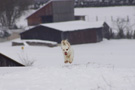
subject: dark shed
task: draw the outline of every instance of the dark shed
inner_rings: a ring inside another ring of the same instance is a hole
[[[49,2],[47,3],[42,7],[35,12],[31,14],[31,15],[27,17],[28,24],[29,26],[33,25],[37,25],[43,23],[57,22],[66,21],[74,20],[74,0],[49,0],[51,1],[47,1]]]
[[[5,55],[1,53],[0,54],[0,67],[3,67],[6,66],[4,67],[9,66],[7,67],[16,66],[24,66],[24,65],[12,59]]]
[[[37,39],[50,41],[54,41],[59,43],[62,41],[60,40],[67,39],[71,44],[75,44],[92,43],[99,42],[103,40],[104,34],[103,35],[104,31],[104,22],[98,22],[92,23],[84,21],[70,21],[66,22],[59,22],[55,23],[41,24],[24,32],[21,33],[20,36],[21,34],[21,39]]]
[[[37,26],[26,31],[21,33],[20,36],[21,34],[21,39],[34,39],[43,40],[52,41],[60,43],[61,41],[61,31],[51,28],[40,25],[38,26]]]

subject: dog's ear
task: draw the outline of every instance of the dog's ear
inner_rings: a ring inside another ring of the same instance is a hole
[[[66,45],[65,41],[64,43],[63,41],[63,45]]]
[[[67,43],[70,48],[70,43],[66,40]]]
[[[62,40],[61,44],[62,43],[64,45],[66,45],[65,40]]]

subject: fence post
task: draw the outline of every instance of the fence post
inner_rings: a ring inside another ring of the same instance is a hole
[[[96,21],[98,21],[98,16],[96,16]]]
[[[113,16],[111,16],[111,20],[113,23]]]
[[[129,16],[127,14],[127,22],[129,22]]]

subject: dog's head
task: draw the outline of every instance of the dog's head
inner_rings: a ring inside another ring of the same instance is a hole
[[[66,40],[62,40],[61,42],[61,46],[64,53],[66,56],[68,54],[70,47],[70,43]]]

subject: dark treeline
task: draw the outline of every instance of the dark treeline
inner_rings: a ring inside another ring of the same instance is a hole
[[[135,0],[75,0],[75,7],[99,7],[112,6],[116,6],[131,5],[135,5]],[[33,0],[35,1],[34,8],[36,9],[40,7],[40,5],[44,5],[43,4],[48,2],[50,0]]]
[[[135,0],[75,0],[75,7],[95,7],[108,6],[116,6],[129,5],[135,5]]]

